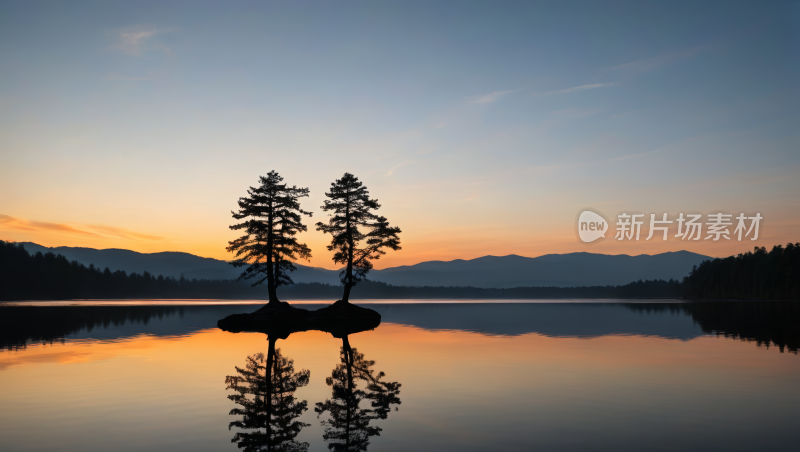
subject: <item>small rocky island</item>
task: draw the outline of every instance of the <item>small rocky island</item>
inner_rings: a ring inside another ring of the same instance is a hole
[[[287,336],[292,333],[313,330],[317,330],[331,333],[335,338],[341,338],[349,334],[375,329],[381,324],[381,315],[374,310],[357,306],[341,299],[331,305],[312,311],[292,306],[288,303],[279,301],[269,303],[252,313],[246,314],[234,314],[218,321],[217,326],[224,331],[233,332],[257,332],[281,336]]]

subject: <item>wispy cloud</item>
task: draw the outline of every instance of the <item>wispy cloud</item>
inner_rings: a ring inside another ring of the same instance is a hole
[[[474,195],[469,197],[457,200],[456,203],[466,203],[479,199],[479,197],[478,195]]]
[[[659,152],[661,150],[659,149],[654,150],[633,154],[612,158],[602,160],[597,163],[603,163],[612,162],[631,159]]]
[[[109,236],[122,238],[141,241],[157,241],[164,240],[166,237],[140,233],[121,228],[101,225],[89,225],[85,227],[98,232],[99,234]]]
[[[405,161],[391,168],[384,176],[385,177],[391,176],[395,171],[402,167],[410,164],[414,162],[412,161]]]
[[[78,228],[73,225],[64,223],[52,223],[33,221],[22,220],[6,215],[0,214],[0,226],[9,229],[28,231],[43,231],[41,230],[55,231],[92,236],[99,236],[98,234]]]
[[[615,85],[615,83],[599,83],[597,84],[591,84],[583,85],[565,89],[543,93],[544,95],[559,94],[569,93],[587,90],[605,87],[610,87]]]
[[[98,238],[107,238],[111,237],[127,239],[139,241],[156,241],[163,240],[164,237],[140,233],[116,227],[101,225],[80,225],[68,223],[56,223],[35,221],[20,219],[6,215],[0,213],[0,228],[33,232],[51,231]]]
[[[106,77],[106,80],[129,81],[149,81],[153,80],[153,78],[147,77],[128,77],[116,75],[110,75]]]
[[[516,90],[508,90],[506,91],[497,91],[480,96],[473,99],[468,102],[470,103],[481,104],[485,104],[494,103],[502,97],[506,95],[515,91]]]
[[[159,34],[177,31],[177,28],[158,28],[152,25],[136,25],[113,31],[118,41],[116,47],[126,53],[132,55],[140,56],[145,51],[152,48],[157,48],[169,52],[170,50],[162,44],[148,44],[151,38]]]
[[[600,112],[602,110],[595,108],[582,109],[576,108],[571,108],[557,111],[551,113],[552,116],[559,118],[574,119],[578,119],[583,118],[594,115]]]
[[[698,46],[684,51],[667,54],[651,58],[631,62],[607,68],[605,70],[634,76],[675,62],[680,60],[694,57],[701,53],[712,49],[715,46],[712,44],[705,44],[707,45]]]

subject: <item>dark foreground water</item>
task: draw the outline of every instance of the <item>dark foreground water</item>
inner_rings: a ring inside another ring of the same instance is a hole
[[[0,451],[197,451],[272,450],[301,450],[440,451],[531,450],[556,451],[646,451],[650,450],[715,451],[798,450],[800,417],[800,357],[796,356],[800,331],[800,305],[791,302],[661,303],[368,304],[383,315],[383,324],[375,330],[338,338],[322,332],[303,332],[270,341],[264,334],[226,333],[215,328],[216,320],[232,313],[256,310],[254,305],[138,306],[0,306]]]

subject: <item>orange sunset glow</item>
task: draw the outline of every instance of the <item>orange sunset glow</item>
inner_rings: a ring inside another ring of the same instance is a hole
[[[577,239],[572,218],[561,225],[554,224],[552,220],[530,216],[529,221],[521,225],[467,226],[451,228],[443,224],[439,229],[430,230],[430,225],[422,225],[409,216],[405,225],[402,218],[395,220],[403,226],[403,250],[388,254],[376,262],[376,269],[411,264],[432,260],[470,259],[487,255],[500,256],[514,254],[530,257],[552,254],[579,252],[638,255],[684,250],[715,257],[723,257],[749,251],[754,247],[791,242],[795,231],[795,220],[783,213],[767,220],[758,241],[683,241],[679,239],[644,241],[644,235],[640,241],[618,241],[613,239],[614,231],[608,233],[608,240],[595,244],[584,244]],[[209,223],[217,223],[216,231],[181,232],[142,224],[142,232],[110,226],[32,221],[0,215],[0,230],[5,236],[5,240],[36,243],[47,247],[66,246],[104,249],[111,248],[128,249],[144,253],[179,251],[222,260],[231,260],[233,256],[224,249],[237,235],[226,227],[233,223],[224,212]],[[327,250],[328,238],[310,227],[310,231],[300,236],[310,245],[313,254],[310,262],[300,261],[304,265],[333,269],[339,268],[331,261],[332,253]]]
[[[784,358],[776,348],[766,351],[744,341],[708,336],[686,341],[642,336],[636,337],[612,335],[592,338],[559,338],[533,334],[515,337],[491,336],[477,333],[428,330],[396,324],[385,324],[379,332],[359,333],[350,337],[352,345],[381,363],[381,368],[407,378],[414,377],[408,369],[416,367],[436,369],[435,363],[445,355],[461,363],[467,368],[446,370],[446,374],[429,376],[432,381],[444,378],[449,374],[456,374],[491,356],[492,360],[503,362],[504,366],[570,367],[570,363],[584,365],[589,362],[597,373],[612,372],[616,369],[650,368],[654,376],[665,371],[682,372],[695,367],[712,368],[720,374],[738,369],[757,368],[783,373],[795,371],[795,361]],[[266,335],[256,333],[233,334],[214,329],[183,336],[166,337],[144,336],[107,342],[77,341],[30,346],[22,352],[5,351],[0,353],[0,370],[15,369],[27,378],[31,375],[22,369],[45,364],[69,365],[117,359],[152,361],[160,365],[180,367],[190,362],[193,371],[208,373],[229,371],[226,365],[240,365],[238,356],[231,356],[229,350],[240,350],[242,356],[265,351]],[[327,333],[313,331],[293,334],[277,344],[284,354],[296,360],[299,365],[322,371],[335,365],[341,341]],[[146,374],[137,375],[135,368],[131,368],[129,378],[142,379]],[[730,357],[741,354],[743,350],[753,350],[735,360]],[[601,349],[607,351],[601,355],[596,352]]]

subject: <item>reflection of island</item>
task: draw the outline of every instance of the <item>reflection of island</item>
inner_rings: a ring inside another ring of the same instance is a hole
[[[491,335],[513,336],[534,333],[555,337],[597,337],[610,334],[627,334],[655,336],[688,340],[710,332],[774,345],[794,353],[800,348],[800,303],[791,301],[724,301],[683,303],[627,303],[407,304],[389,304],[371,305],[382,314],[383,321],[434,330],[450,330],[471,331]],[[232,305],[172,306],[70,306],[52,307],[0,305],[0,350],[23,350],[28,344],[61,342],[72,339],[92,339],[115,340],[141,335],[170,336],[190,334],[216,325],[219,318],[243,310],[242,306]],[[355,324],[333,329],[328,326],[315,327],[339,337],[375,327],[378,323],[365,325]],[[252,329],[272,335],[276,332],[269,328]],[[313,310],[324,305],[303,305]],[[286,331],[298,331],[282,327]]]
[[[218,321],[217,326],[224,331],[235,332],[262,332],[273,331],[296,332],[314,330],[329,332],[336,337],[376,328],[381,322],[381,315],[376,311],[351,304],[345,301],[340,300],[330,305],[327,305],[315,311],[311,311],[280,301],[270,303],[249,314],[234,314]]]
[[[240,406],[229,412],[242,418],[230,423],[229,428],[236,427],[242,430],[236,433],[231,441],[237,443],[238,447],[246,451],[289,451],[298,452],[308,450],[309,443],[295,441],[296,437],[303,428],[310,425],[296,420],[303,412],[307,411],[307,401],[298,401],[294,396],[296,389],[309,384],[310,372],[306,370],[294,371],[294,361],[281,354],[280,349],[275,348],[277,335],[268,336],[269,347],[267,355],[259,353],[247,357],[245,368],[235,367],[238,375],[226,376],[226,388],[236,391],[227,397]]]
[[[333,451],[366,451],[369,444],[369,437],[379,435],[382,429],[376,426],[370,426],[371,421],[377,419],[386,419],[393,405],[400,404],[399,393],[400,383],[383,381],[384,373],[379,371],[376,375],[372,368],[374,361],[366,360],[364,355],[350,346],[348,336],[344,334],[341,352],[341,362],[326,380],[327,385],[332,388],[332,398],[316,404],[315,411],[320,416],[327,412],[330,418],[320,421],[325,428],[323,437],[328,443],[328,448]],[[367,401],[370,407],[361,407],[361,401]],[[356,386],[359,380],[365,384],[363,389]]]

